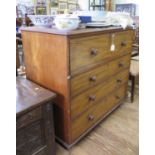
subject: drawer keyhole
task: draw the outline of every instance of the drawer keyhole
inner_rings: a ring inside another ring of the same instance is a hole
[[[98,50],[94,48],[92,48],[90,53],[92,56],[96,56],[98,52]]]
[[[88,79],[91,81],[95,82],[96,80],[96,76],[92,76]]]
[[[95,95],[90,95],[89,98],[90,101],[95,101],[96,97]]]
[[[89,121],[93,121],[95,118],[93,115],[89,115],[88,118]]]

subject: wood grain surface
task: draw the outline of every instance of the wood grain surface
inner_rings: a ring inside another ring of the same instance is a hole
[[[119,72],[123,70],[124,69],[128,69],[130,64],[130,55],[126,55],[112,61],[110,61],[107,63],[103,65],[96,67],[95,68],[83,73],[71,78],[71,96],[73,97],[83,91],[89,88],[96,86],[96,84],[103,82],[103,81]]]
[[[131,53],[132,44],[133,40],[133,32],[131,31],[122,31],[124,32],[119,32],[100,35],[94,36],[84,37],[72,39],[70,41],[70,61],[71,67],[70,65],[71,74],[74,75],[82,72],[83,70],[90,69],[93,67],[105,62],[105,61],[113,59],[129,53]],[[111,46],[113,43],[115,47],[114,51],[111,51]]]
[[[17,77],[16,80],[16,116],[18,116],[34,108],[35,107],[40,106],[40,105],[52,100],[53,99],[56,97],[56,94],[44,88],[43,88],[36,84],[26,79],[21,77]]]
[[[30,32],[26,32],[25,30],[22,34],[23,41],[24,43],[23,48],[24,46],[24,53],[26,68],[26,72],[27,78],[37,83],[42,86],[51,90],[57,93],[58,93],[58,95],[55,100],[56,106],[54,106],[55,122],[59,122],[60,123],[55,123],[55,127],[57,128],[56,133],[58,135],[63,139],[64,139],[69,142],[69,131],[70,127],[69,122],[69,93],[68,80],[67,78],[69,74],[69,69],[68,64],[69,66],[68,47],[68,41],[66,37],[66,36],[55,35],[44,33],[34,32],[36,33]]]
[[[115,92],[108,96],[104,98],[104,99],[94,106],[90,108],[84,113],[75,120],[72,123],[72,140],[74,140],[78,137],[97,121],[97,120],[105,115],[105,113],[106,113],[116,105],[114,104],[118,104],[120,100],[124,98],[125,94],[125,91],[126,85],[123,86]]]
[[[127,80],[129,75],[129,71],[127,70],[125,70],[120,73],[119,73],[105,81],[90,89],[89,89],[86,91],[75,97],[71,100],[71,118],[73,119],[90,107],[93,105],[97,105],[97,103],[110,93],[111,93],[115,90],[119,88],[122,84],[126,83]]]
[[[99,28],[95,28],[79,29],[71,31],[61,31],[55,28],[47,28],[34,26],[32,27],[22,27],[21,30],[22,31],[35,32],[46,33],[50,34],[63,35],[71,37],[76,37],[90,35],[102,34],[106,33],[117,32],[122,31],[131,30],[131,28],[127,28],[126,30],[122,30],[124,29],[120,27],[115,27]]]

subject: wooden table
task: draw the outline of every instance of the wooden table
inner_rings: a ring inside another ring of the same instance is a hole
[[[52,101],[56,96],[56,94],[48,90],[43,88],[32,82],[26,79],[18,77],[16,80],[16,154],[19,155],[55,155],[55,138],[53,122]]]

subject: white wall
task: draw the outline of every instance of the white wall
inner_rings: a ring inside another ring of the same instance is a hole
[[[89,10],[89,0],[78,0],[79,5],[81,10]]]

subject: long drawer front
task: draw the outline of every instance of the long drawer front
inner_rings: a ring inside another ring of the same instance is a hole
[[[120,73],[119,73],[107,80],[102,83],[99,84],[91,89],[88,90],[82,93],[71,100],[71,118],[73,119],[75,118],[90,107],[97,103],[98,102],[103,99],[103,97],[107,95],[113,91],[114,89],[118,88],[122,85],[127,82],[129,70],[125,70]]]
[[[118,89],[108,96],[104,98],[104,99],[94,106],[81,115],[76,119],[73,122],[72,120],[71,129],[72,141],[76,140],[76,138],[77,138],[85,132],[102,117],[115,106],[125,97],[126,88],[126,84],[125,84]]]
[[[99,35],[92,37],[87,37],[75,39],[70,40],[70,66],[71,74],[75,74],[86,68],[89,68],[96,65],[96,64],[100,64],[102,62],[107,58],[107,59],[122,55],[128,53],[132,52],[131,51],[133,36],[133,31],[124,31],[122,32],[115,32],[117,33]],[[115,47],[114,52],[111,47],[113,45],[115,45]]]
[[[130,54],[127,55],[122,57],[109,62],[109,63],[100,66],[87,72],[81,74],[76,76],[71,79],[71,95],[72,97],[89,88],[96,86],[96,84],[97,84],[109,77],[117,73],[118,72],[122,71],[124,69],[129,68],[130,62]]]

